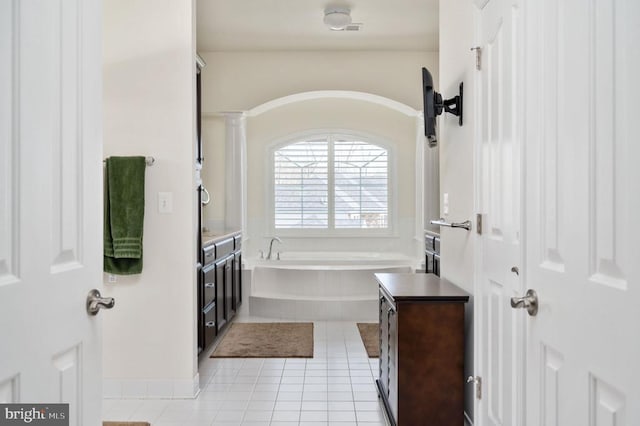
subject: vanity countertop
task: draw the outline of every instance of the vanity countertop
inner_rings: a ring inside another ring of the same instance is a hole
[[[240,234],[241,231],[237,229],[222,229],[218,230],[209,230],[205,232],[202,232],[202,247],[204,248],[219,241],[236,236],[236,235]]]
[[[413,273],[376,273],[375,276],[383,291],[388,295],[391,300],[396,301],[410,300],[417,301],[442,302],[467,302],[469,298],[469,293],[446,280],[433,274]]]

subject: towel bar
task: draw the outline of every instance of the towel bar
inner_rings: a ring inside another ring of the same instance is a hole
[[[467,230],[468,232],[471,228],[471,221],[469,220],[462,222],[457,223],[455,222],[451,222],[453,223],[446,222],[444,218],[441,218],[437,220],[431,220],[430,223],[434,225],[445,226],[453,228],[462,228]]]
[[[155,161],[155,158],[152,156],[148,156],[146,157],[145,158],[145,162],[147,166],[151,166],[154,165]],[[104,159],[103,162],[106,162],[106,159]]]

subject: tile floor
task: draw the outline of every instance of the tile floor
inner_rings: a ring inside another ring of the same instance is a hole
[[[378,359],[368,359],[355,322],[320,322],[314,322],[314,359],[220,359],[202,358],[200,364],[201,392],[196,400],[120,400],[106,399],[103,404],[104,418],[110,420],[149,421],[154,426],[354,426],[382,426],[386,424],[381,404],[377,396],[374,381],[378,368]],[[239,321],[246,322],[268,320],[242,316]]]

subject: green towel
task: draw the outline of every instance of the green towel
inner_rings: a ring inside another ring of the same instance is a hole
[[[122,275],[140,274],[142,270],[142,245],[144,216],[145,170],[146,166],[145,157],[138,156],[134,157],[111,157],[106,160],[104,198],[104,272]]]

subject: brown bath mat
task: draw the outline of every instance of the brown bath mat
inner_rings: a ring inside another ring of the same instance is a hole
[[[379,358],[379,325],[376,323],[357,323],[360,334],[362,340],[369,358]]]
[[[228,331],[211,356],[213,358],[297,358],[313,358],[313,323],[233,323]]]

